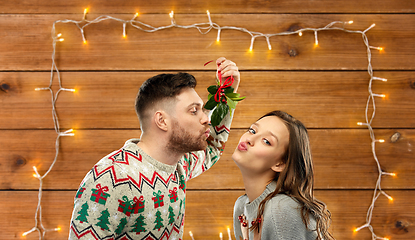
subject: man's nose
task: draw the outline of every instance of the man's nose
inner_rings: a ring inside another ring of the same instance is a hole
[[[204,124],[208,124],[209,120],[209,119],[206,113],[204,112],[202,112],[203,115],[201,120],[201,124],[206,125]]]

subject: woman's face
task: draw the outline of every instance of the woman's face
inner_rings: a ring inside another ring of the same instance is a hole
[[[275,116],[268,116],[259,120],[253,124],[251,126],[247,132],[241,136],[239,143],[232,156],[233,159],[243,173],[254,174],[263,174],[271,171],[280,172],[285,168],[282,159],[287,149],[289,141],[289,130],[283,121],[279,118]]]

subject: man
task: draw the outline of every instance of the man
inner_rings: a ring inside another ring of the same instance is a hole
[[[185,207],[186,182],[202,173],[211,167],[219,158],[229,135],[231,120],[230,114],[215,128],[209,127],[209,119],[203,109],[203,101],[195,91],[196,81],[192,75],[185,73],[176,74],[161,74],[148,79],[140,88],[136,101],[136,109],[140,122],[142,132],[141,139],[128,140],[122,148],[108,155],[99,161],[85,177],[75,197],[69,239],[182,239]],[[233,75],[235,81],[233,85],[236,93],[240,80],[240,76],[237,66],[232,62],[224,58],[219,58],[216,62],[218,66],[217,71],[221,72],[223,79]]]

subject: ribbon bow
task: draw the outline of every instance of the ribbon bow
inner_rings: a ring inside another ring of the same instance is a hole
[[[169,190],[169,193],[172,194],[173,192],[177,192],[177,187],[173,187],[175,188],[173,190]]]
[[[106,186],[102,188],[101,185],[102,184],[97,184],[96,187],[100,192],[105,191],[105,192],[109,191],[108,187]]]
[[[142,195],[139,199],[136,197],[135,196],[133,200],[135,203],[139,202],[143,202],[144,199]]]

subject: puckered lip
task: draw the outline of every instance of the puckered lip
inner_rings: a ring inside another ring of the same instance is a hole
[[[237,148],[239,149],[237,150],[243,151],[247,151],[248,150],[247,146],[248,147],[246,143],[245,142],[241,142],[239,143]]]
[[[208,137],[210,136],[210,129],[208,128],[205,132],[205,136]]]

